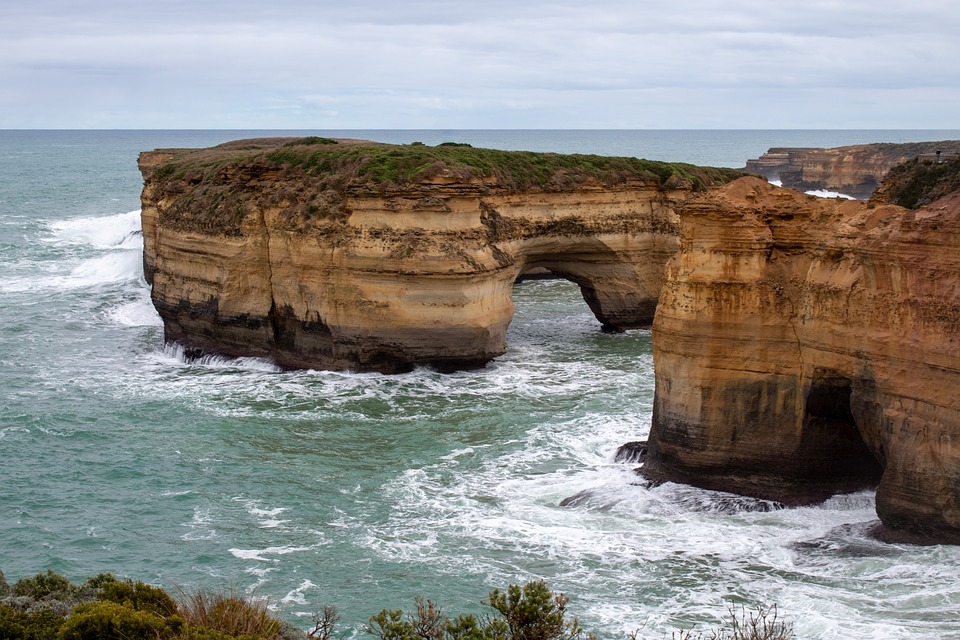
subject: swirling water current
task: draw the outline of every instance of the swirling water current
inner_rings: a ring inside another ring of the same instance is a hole
[[[653,364],[649,331],[603,334],[573,285],[559,280],[518,284],[507,353],[480,371],[443,375],[422,368],[401,376],[308,371],[281,372],[264,360],[208,358],[188,363],[175,345],[166,345],[142,275],[137,152],[158,147],[199,146],[277,132],[173,131],[0,131],[0,567],[10,580],[51,568],[79,581],[102,570],[168,587],[228,587],[268,599],[279,615],[306,627],[311,613],[330,603],[340,608],[345,634],[362,636],[362,623],[382,608],[409,608],[418,594],[442,603],[449,613],[479,611],[489,589],[540,578],[572,597],[571,612],[600,637],[668,638],[673,630],[717,626],[730,607],[774,604],[802,638],[960,638],[960,547],[887,545],[865,535],[875,516],[870,493],[839,496],[818,507],[765,511],[762,503],[675,485],[648,488],[612,456],[619,443],[646,437],[653,399]],[[772,146],[833,146],[858,142],[957,138],[959,132],[458,132],[320,132],[394,142],[458,140],[486,146],[631,155],[735,167]]]

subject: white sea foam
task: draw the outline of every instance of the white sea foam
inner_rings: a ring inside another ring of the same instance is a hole
[[[97,217],[87,217],[55,221],[48,224],[49,234],[43,240],[61,248],[62,255],[55,259],[45,257],[34,264],[18,264],[17,269],[25,274],[5,277],[0,281],[0,292],[20,292],[54,290],[71,290],[124,282],[142,280],[142,239],[139,210],[126,213]]]
[[[843,193],[827,190],[809,190],[804,193],[823,198],[837,198],[855,200],[856,198]],[[772,185],[782,187],[782,181],[778,179],[768,179],[768,182]]]
[[[8,427],[0,428],[0,439],[7,438],[8,434],[23,433],[27,433],[31,432],[25,427],[14,426]]]
[[[810,190],[805,192],[807,194],[822,198],[836,198],[852,200],[857,200],[854,197],[838,192],[826,190]]]
[[[162,320],[154,307],[147,292],[144,288],[136,300],[119,304],[107,311],[107,318],[114,323],[121,326],[132,327],[163,326]]]
[[[99,248],[134,249],[142,248],[142,240],[140,210],[105,216],[75,218],[50,222],[49,227],[51,232],[50,241],[73,244],[81,244]]]
[[[162,361],[171,364],[195,366],[216,369],[243,370],[272,373],[281,371],[281,369],[271,362],[265,359],[249,357],[232,358],[215,354],[207,354],[197,358],[188,357],[186,348],[178,343],[165,343],[159,355]]]
[[[76,289],[120,282],[135,281],[142,278],[142,257],[139,252],[127,250],[108,254],[85,260],[75,267],[71,269],[68,275],[49,279],[46,283],[57,288]]]
[[[187,533],[181,535],[180,539],[184,541],[205,541],[216,540],[218,537],[216,529],[213,526],[213,518],[210,508],[195,507],[191,521],[180,525],[189,529]]]
[[[281,599],[281,603],[286,604],[293,604],[306,605],[307,601],[305,594],[308,590],[317,588],[317,585],[307,579],[302,581],[300,585],[297,588],[290,591]]]
[[[279,519],[276,517],[288,510],[287,508],[281,507],[265,509],[259,508],[258,502],[239,498],[244,504],[245,508],[250,515],[254,516],[260,528],[265,529],[282,529],[290,521],[286,519]]]
[[[231,554],[239,559],[254,560],[262,562],[279,562],[279,558],[268,558],[263,556],[284,555],[311,550],[314,547],[306,546],[286,546],[274,546],[261,549],[247,549],[233,548],[227,549]]]

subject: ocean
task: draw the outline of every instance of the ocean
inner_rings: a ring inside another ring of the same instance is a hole
[[[169,588],[234,589],[269,601],[276,614],[307,628],[312,613],[332,604],[341,611],[343,635],[363,637],[362,624],[382,608],[410,609],[419,594],[441,603],[449,614],[485,611],[481,603],[491,589],[541,578],[570,597],[569,611],[600,638],[668,638],[673,630],[716,628],[732,608],[774,605],[802,639],[960,638],[960,546],[883,545],[864,533],[876,517],[870,492],[838,496],[817,507],[770,510],[767,503],[676,485],[645,488],[627,464],[613,462],[619,444],[644,438],[649,428],[654,387],[650,331],[604,334],[571,282],[535,281],[517,284],[507,352],[482,370],[445,375],[424,369],[397,376],[309,371],[284,372],[258,359],[186,361],[177,345],[166,345],[141,272],[138,152],[163,147],[199,147],[245,137],[307,134],[433,144],[449,140],[497,148],[624,155],[738,168],[773,146],[835,146],[865,142],[959,139],[960,131],[215,131],[0,131],[0,567],[10,581],[52,568],[77,582],[102,570]]]

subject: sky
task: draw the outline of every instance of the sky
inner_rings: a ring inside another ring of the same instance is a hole
[[[488,0],[468,2],[444,0],[12,0],[0,4],[0,128],[449,129],[559,128],[564,129],[740,129],[873,128],[960,129],[960,2],[949,0]]]

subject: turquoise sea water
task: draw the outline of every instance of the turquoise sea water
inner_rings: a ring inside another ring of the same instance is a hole
[[[612,462],[617,445],[644,437],[649,427],[653,385],[650,332],[603,335],[574,286],[561,281],[523,283],[514,290],[517,309],[506,354],[481,371],[444,375],[421,369],[401,376],[320,372],[280,372],[264,361],[208,359],[187,364],[175,345],[166,345],[141,274],[138,151],[160,147],[200,146],[276,132],[197,131],[65,132],[1,131],[0,136],[0,567],[10,579],[51,568],[77,580],[104,570],[166,586],[232,587],[270,599],[280,615],[307,626],[310,613],[332,603],[341,609],[348,635],[382,607],[409,607],[420,593],[444,604],[449,612],[477,611],[489,589],[540,577],[572,597],[571,611],[603,638],[620,638],[640,627],[640,638],[667,638],[673,629],[715,625],[731,605],[775,602],[802,638],[903,638],[960,637],[960,547],[887,545],[871,541],[863,532],[875,517],[870,493],[840,496],[816,508],[758,512],[754,501],[672,485],[649,489],[639,485],[629,466]],[[960,131],[636,131],[313,131],[303,133],[431,144],[453,139],[483,146],[625,155],[737,167],[772,146],[833,146],[860,142],[958,139]]]

